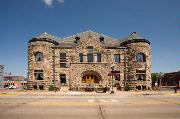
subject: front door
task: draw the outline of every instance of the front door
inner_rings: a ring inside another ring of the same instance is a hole
[[[82,83],[89,83],[87,84],[95,83],[95,77],[96,79],[95,75],[91,74],[89,75],[85,75],[82,80]]]

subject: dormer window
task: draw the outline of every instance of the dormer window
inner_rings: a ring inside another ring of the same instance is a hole
[[[80,42],[80,37],[75,37],[76,40],[73,42],[79,44]]]
[[[92,52],[93,51],[93,47],[92,46],[88,46],[88,48],[87,46],[88,52]]]
[[[137,32],[134,32],[130,35],[137,35]]]
[[[100,38],[100,42],[104,42],[104,37],[100,37],[99,40]]]

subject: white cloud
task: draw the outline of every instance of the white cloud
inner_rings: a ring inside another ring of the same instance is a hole
[[[58,2],[63,4],[64,2],[64,0],[57,0]]]
[[[41,0],[48,6],[52,6],[54,1],[58,2],[62,4],[64,3],[64,0]]]
[[[43,0],[41,1],[45,2],[46,5],[51,6],[52,6],[54,0]]]

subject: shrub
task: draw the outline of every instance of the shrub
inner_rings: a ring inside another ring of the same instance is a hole
[[[129,91],[130,90],[130,86],[128,85],[125,86],[125,91]]]
[[[52,85],[50,85],[48,90],[50,91],[54,91],[55,89],[56,88]]]

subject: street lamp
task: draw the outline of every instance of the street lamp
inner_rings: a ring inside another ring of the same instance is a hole
[[[113,82],[114,70],[115,66],[113,65],[111,68],[112,81],[112,89],[110,93],[110,94],[114,94],[113,87]]]

